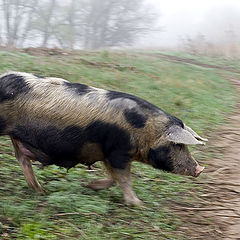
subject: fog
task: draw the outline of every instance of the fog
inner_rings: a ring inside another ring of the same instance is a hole
[[[204,34],[209,41],[215,41],[224,35],[226,31],[232,30],[238,32],[237,29],[240,22],[236,20],[240,14],[240,2],[236,1],[218,1],[214,0],[208,1],[204,0],[200,1],[194,1],[184,0],[180,1],[172,0],[167,1],[159,0],[149,0],[148,3],[154,6],[155,11],[157,11],[159,15],[158,23],[162,28],[162,32],[153,34],[147,38],[147,37],[141,42],[142,46],[177,47],[180,43],[182,38],[195,36],[200,33]]]
[[[193,38],[198,35],[201,34],[205,36],[207,41],[214,43],[218,43],[224,41],[232,41],[231,37],[239,38],[240,20],[240,1],[236,0],[200,0],[202,1],[190,0],[170,0],[166,1],[162,0],[148,0],[148,4],[154,6],[154,10],[159,14],[158,24],[162,26],[162,32],[152,34],[149,36],[144,38],[139,44],[143,47],[176,47],[181,45],[183,38],[189,37]]]
[[[152,48],[185,48],[192,52],[203,51],[208,52],[209,45],[214,52],[224,48],[229,52],[235,53],[240,41],[240,2],[237,0],[203,0],[199,1],[189,0],[130,0],[121,0],[117,1],[111,0],[67,0],[63,1],[57,0],[0,0],[0,19],[0,46],[23,48],[21,47],[54,47],[72,49],[96,49],[117,47]]]

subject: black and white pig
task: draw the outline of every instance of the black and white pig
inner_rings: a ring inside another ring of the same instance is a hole
[[[107,188],[117,182],[122,190],[126,204],[140,205],[141,201],[137,197],[132,189],[130,178],[130,166],[132,161],[138,161],[151,165],[155,168],[178,174],[197,177],[204,169],[189,153],[187,145],[192,144],[203,144],[207,139],[202,138],[180,120],[148,102],[135,96],[125,93],[100,89],[82,84],[74,83],[59,78],[43,77],[21,72],[11,72],[0,76],[0,135],[8,135],[12,140],[16,156],[23,170],[27,183],[37,191],[43,192],[43,188],[38,182],[32,168],[31,161],[35,160],[41,162],[43,166],[54,164],[69,169],[80,163],[89,166],[98,161],[102,161],[106,167],[110,175],[109,179],[98,180],[88,185],[94,189],[100,189]]]

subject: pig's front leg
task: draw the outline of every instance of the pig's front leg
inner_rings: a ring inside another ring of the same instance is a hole
[[[141,206],[143,205],[142,201],[138,199],[132,188],[130,172],[130,162],[126,167],[125,169],[110,168],[108,165],[108,169],[112,176],[119,185],[123,192],[125,203],[128,205]]]

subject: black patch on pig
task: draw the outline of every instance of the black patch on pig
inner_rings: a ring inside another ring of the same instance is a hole
[[[30,89],[30,88],[27,84],[24,79],[24,77],[13,74],[9,74],[0,78],[0,103],[5,101],[14,99],[14,98],[20,94],[27,93]]]
[[[125,98],[130,99],[136,102],[140,108],[146,110],[152,114],[165,114],[169,119],[169,125],[166,127],[168,127],[175,124],[180,126],[183,128],[184,126],[182,121],[176,117],[169,114],[164,111],[156,106],[152,104],[147,101],[137,97],[136,96],[121,92],[113,91],[108,91],[107,96],[108,100],[111,100],[119,98]]]
[[[157,148],[153,150],[154,149],[150,149],[149,153],[148,154],[148,158],[150,162],[151,165],[155,168],[171,172],[172,170],[173,172],[173,165],[172,160],[170,154],[170,148],[167,146],[161,146]]]
[[[129,161],[130,157],[128,153],[131,149],[130,138],[128,132],[122,129],[118,126],[114,124],[111,124],[100,121],[96,121],[92,123],[86,128],[85,133],[89,142],[93,142],[98,143],[102,146],[103,153],[105,157],[109,162],[112,167],[115,168],[124,169]]]
[[[84,84],[76,83],[63,82],[65,83],[64,84],[67,88],[68,89],[74,92],[78,95],[80,95],[80,96],[90,92],[91,90],[92,89],[88,86]]]
[[[40,78],[45,78],[45,77],[40,75],[34,74],[33,74],[35,77]]]
[[[169,120],[166,124],[165,126],[165,130],[163,130],[167,132],[170,127],[174,125],[184,128],[184,125],[182,121],[176,117],[171,115],[167,113],[167,116]]]
[[[181,120],[174,116],[168,114],[168,116],[170,120],[170,125],[177,125],[182,127],[183,128],[184,128],[184,124],[183,124],[182,120]]]
[[[139,106],[141,108],[148,110],[152,112],[158,112],[160,111],[158,110],[163,111],[154,105],[148,102],[147,101],[137,97],[136,96],[121,92],[113,91],[108,91],[106,97],[107,95],[108,100],[111,100],[119,98],[125,98],[130,99],[136,102]]]
[[[62,167],[70,168],[76,165],[77,161],[76,156],[78,148],[82,143],[82,129],[78,127],[74,126],[69,126],[62,130],[58,129],[54,126],[50,126],[45,128],[33,127],[18,126],[9,134],[16,139],[19,139],[24,145],[27,149],[27,145],[31,146],[34,149],[40,150],[42,152],[47,156],[43,159],[38,155],[36,156],[40,162],[44,165],[48,165],[55,164]],[[34,152],[31,148],[30,151]]]
[[[6,123],[4,119],[0,117],[0,134],[4,132],[2,131],[4,131],[6,127]]]
[[[31,159],[35,161],[36,161],[36,160],[40,162],[44,165],[49,165],[47,164],[43,164],[46,163],[51,162],[50,157],[38,149],[37,149],[26,143],[22,143],[24,147],[28,150],[33,154],[34,158],[29,158]]]
[[[127,109],[124,111],[124,115],[125,117],[127,122],[131,125],[136,128],[142,128],[144,127],[147,120],[147,117],[145,115],[141,114],[135,109]]]
[[[105,123],[100,121],[96,121],[83,128],[76,126],[69,126],[61,130],[53,126],[50,126],[46,128],[18,126],[9,134],[23,143],[25,147],[35,154],[37,159],[44,165],[54,164],[60,166],[68,168],[74,167],[77,163],[81,163],[81,159],[78,158],[78,154],[82,146],[87,142],[91,142],[100,144],[105,158],[108,160],[113,168],[125,168],[129,158],[128,153],[131,147],[130,144],[130,138],[128,134],[116,125]],[[39,151],[44,154],[37,154],[37,151]],[[31,149],[28,148],[29,145]]]

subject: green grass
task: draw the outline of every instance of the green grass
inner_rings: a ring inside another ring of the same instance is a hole
[[[66,170],[53,166],[42,169],[36,163],[34,167],[37,177],[46,190],[47,194],[43,196],[29,189],[17,161],[13,156],[13,152],[9,138],[0,137],[0,200],[0,239],[92,239],[125,239],[189,239],[184,234],[173,232],[182,221],[171,213],[170,202],[192,201],[188,192],[195,188],[194,179],[161,172],[143,164],[135,163],[132,170],[134,188],[139,198],[143,200],[146,208],[128,207],[124,205],[121,190],[116,186],[111,189],[95,192],[83,186],[93,179],[101,178],[104,174],[100,164],[95,165],[96,171],[92,172],[87,170],[84,166],[78,165],[67,173]],[[153,103],[168,112],[180,118],[195,130],[201,134],[214,131],[224,120],[224,116],[230,112],[236,103],[236,92],[229,82],[218,74],[215,70],[185,64],[173,63],[151,56],[143,56],[139,53],[113,52],[81,52],[68,55],[34,57],[23,53],[2,52],[0,54],[0,73],[8,71],[24,71],[47,76],[55,76],[65,78],[71,81],[85,83],[97,87],[122,91],[136,95]],[[204,173],[200,178],[205,178]],[[201,162],[205,158],[201,156]]]

